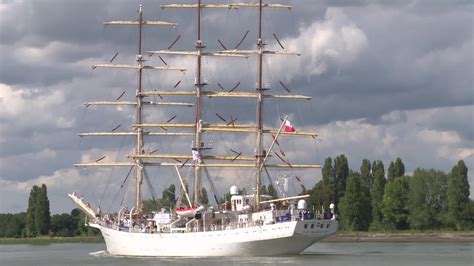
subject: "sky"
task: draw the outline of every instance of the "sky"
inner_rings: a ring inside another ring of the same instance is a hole
[[[291,10],[264,10],[264,37],[267,49],[282,50],[273,35],[277,36],[286,51],[299,51],[302,56],[267,56],[264,61],[264,82],[270,93],[288,94],[280,84],[280,80],[295,94],[312,96],[312,101],[265,100],[265,127],[278,128],[281,116],[288,115],[296,130],[318,132],[319,138],[281,138],[281,147],[291,162],[322,163],[325,158],[345,154],[352,169],[358,170],[363,159],[382,160],[386,166],[400,156],[409,174],[418,168],[435,169],[447,172],[461,159],[468,165],[471,198],[474,198],[474,11],[473,1],[424,1],[418,0],[380,1],[358,0],[349,1],[290,0],[273,2],[293,5]],[[92,64],[108,62],[117,53],[114,63],[135,63],[137,32],[135,27],[104,27],[102,22],[112,20],[136,20],[138,4],[143,4],[145,19],[178,22],[178,27],[147,27],[144,33],[144,51],[165,49],[180,35],[172,50],[194,50],[196,13],[192,10],[161,9],[159,5],[173,1],[119,1],[1,0],[0,8],[0,213],[26,211],[29,191],[33,185],[47,184],[52,213],[69,212],[74,206],[66,194],[75,191],[105,210],[116,211],[118,205],[133,202],[133,177],[126,178],[129,169],[85,169],[73,167],[74,163],[94,161],[105,155],[104,161],[125,161],[133,151],[133,137],[78,137],[79,132],[110,131],[119,125],[117,132],[131,131],[135,113],[131,107],[85,107],[84,102],[98,100],[114,100],[126,91],[121,100],[133,100],[136,86],[136,72],[125,70],[90,69]],[[217,40],[232,49],[250,31],[238,49],[254,49],[257,37],[257,11],[252,9],[230,10],[203,10],[203,39],[209,51],[222,50]],[[256,57],[243,58],[205,58],[203,65],[203,76],[210,90],[220,90],[216,83],[229,90],[240,81],[237,91],[253,91],[257,76]],[[145,71],[144,90],[170,90],[180,80],[179,90],[191,90],[194,82],[196,60],[188,57],[162,56],[167,65],[188,69],[185,74],[174,71]],[[239,123],[255,123],[254,100],[204,99],[203,119],[211,124],[221,122],[216,113],[228,120],[237,116]],[[205,137],[216,154],[231,155],[231,148],[253,157],[254,136],[213,134]],[[245,187],[252,183],[252,172],[228,170],[210,170],[210,177],[204,179],[205,187],[212,180],[221,196],[232,184]],[[193,122],[193,109],[186,107],[147,107],[145,111],[145,122],[165,122],[176,114],[175,123]],[[158,153],[190,154],[191,140],[185,137],[157,138],[146,138],[146,150],[158,149]],[[173,169],[150,169],[147,175],[155,193],[160,197],[163,186],[178,182]],[[270,172],[275,179],[287,176],[292,182],[295,174],[301,177],[308,189],[322,177],[319,170],[304,171],[292,170],[288,172]],[[182,101],[193,102],[193,98],[154,97],[152,101]],[[158,56],[146,57],[148,65],[164,66]],[[191,169],[181,168],[183,176],[188,177]],[[298,184],[292,184],[293,192],[297,192]]]

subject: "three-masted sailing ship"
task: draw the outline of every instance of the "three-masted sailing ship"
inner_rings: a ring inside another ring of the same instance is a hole
[[[300,195],[275,199],[262,193],[262,172],[268,168],[282,169],[287,168],[320,168],[314,164],[291,164],[282,158],[283,164],[267,163],[269,158],[277,154],[273,150],[280,137],[307,136],[316,137],[316,133],[296,131],[285,116],[278,129],[264,128],[263,111],[264,100],[268,98],[295,100],[310,100],[307,96],[287,94],[283,95],[271,94],[264,85],[263,60],[266,55],[300,55],[294,51],[266,49],[262,27],[263,9],[272,8],[291,9],[289,5],[265,3],[261,0],[256,3],[209,4],[198,1],[192,4],[172,4],[162,5],[162,9],[175,8],[185,8],[196,9],[197,37],[194,51],[176,51],[170,49],[174,43],[166,50],[142,51],[142,31],[145,26],[177,26],[171,22],[144,20],[141,4],[138,13],[138,19],[133,21],[110,21],[103,24],[134,26],[138,28],[138,51],[135,64],[97,64],[93,68],[109,68],[128,69],[137,72],[137,87],[134,101],[105,101],[89,102],[85,105],[128,105],[136,107],[135,122],[132,132],[96,132],[80,133],[80,136],[135,136],[135,148],[128,161],[105,163],[98,161],[75,165],[79,167],[132,167],[135,174],[135,204],[129,211],[123,208],[115,214],[103,214],[93,208],[75,192],[68,195],[88,216],[87,225],[99,229],[104,237],[108,252],[115,255],[134,256],[218,256],[298,254],[314,243],[335,233],[338,223],[335,217],[333,204],[329,213],[309,210],[305,199],[309,195]],[[258,10],[258,29],[257,44],[255,50],[228,49],[221,43],[224,49],[219,51],[207,51],[201,36],[202,9],[233,9],[254,8]],[[257,58],[257,70],[256,91],[241,92],[233,90],[225,91],[206,90],[202,76],[202,58],[207,56]],[[196,59],[196,76],[192,91],[171,90],[167,91],[145,90],[142,85],[142,72],[151,69],[162,71],[186,71],[184,69],[167,66],[159,67],[145,64],[145,55],[167,55],[184,56]],[[149,214],[143,204],[142,186],[146,167],[172,167],[176,171],[183,197],[182,201],[187,205]],[[243,192],[234,185],[230,187],[230,199],[221,205],[205,206],[201,204],[202,171],[208,168],[242,168],[253,169],[254,188]],[[202,119],[203,97],[248,98],[256,101],[256,124],[238,124],[232,117],[230,123],[217,114],[224,124],[211,124]],[[243,156],[239,152],[235,156],[211,155],[209,148],[203,140],[203,134],[211,134],[215,132],[255,134],[255,155]],[[143,108],[147,105],[191,106],[194,110],[195,122],[190,124],[157,123],[145,123],[143,119]],[[191,151],[186,155],[149,152],[145,147],[144,136],[191,136]],[[186,182],[179,172],[181,167],[189,167],[194,169],[193,200],[189,197]],[[165,97],[169,96],[193,98],[193,103],[175,102],[155,102],[148,99],[153,96]],[[176,128],[189,131],[183,132],[155,131],[161,128]],[[264,147],[264,136],[272,136],[269,148]]]

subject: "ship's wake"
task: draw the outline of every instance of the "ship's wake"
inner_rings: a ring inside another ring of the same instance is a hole
[[[112,255],[105,250],[100,250],[102,251],[97,251],[89,253],[90,256],[97,257],[113,257],[113,255]]]

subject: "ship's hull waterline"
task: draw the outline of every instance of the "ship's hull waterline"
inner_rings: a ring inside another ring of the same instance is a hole
[[[299,254],[314,243],[335,233],[337,228],[337,220],[309,220],[305,221],[292,221],[230,230],[184,233],[133,233],[120,231],[95,224],[90,226],[100,229],[105,240],[108,252],[113,255],[128,256],[157,257],[198,257],[221,256],[259,256],[280,255]]]

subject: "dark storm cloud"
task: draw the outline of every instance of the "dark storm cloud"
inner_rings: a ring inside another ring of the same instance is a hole
[[[473,81],[473,67],[472,14],[471,5],[450,6],[447,13],[435,8],[433,12],[429,13],[421,8],[369,5],[362,8],[350,7],[344,10],[349,18],[367,35],[368,47],[348,69],[330,69],[321,75],[311,76],[309,82],[305,82],[305,77],[301,77],[296,83],[306,88],[308,93],[312,93],[321,104],[316,104],[319,113],[325,114],[322,122],[338,119],[349,119],[359,117],[368,117],[375,118],[388,111],[463,105],[472,105],[474,101],[472,93]],[[440,3],[443,7],[447,4]]]
[[[30,45],[36,47],[43,47],[52,41],[59,41],[77,43],[86,43],[94,42],[101,31],[100,27],[94,26],[102,22],[102,18],[107,12],[107,6],[111,4],[107,1],[98,2],[89,0],[83,1],[64,1],[52,0],[50,1],[33,1],[29,2],[17,1],[8,1],[4,3],[9,12],[3,12],[2,24],[6,27],[2,27],[1,36],[2,43],[7,44],[19,44]]]

